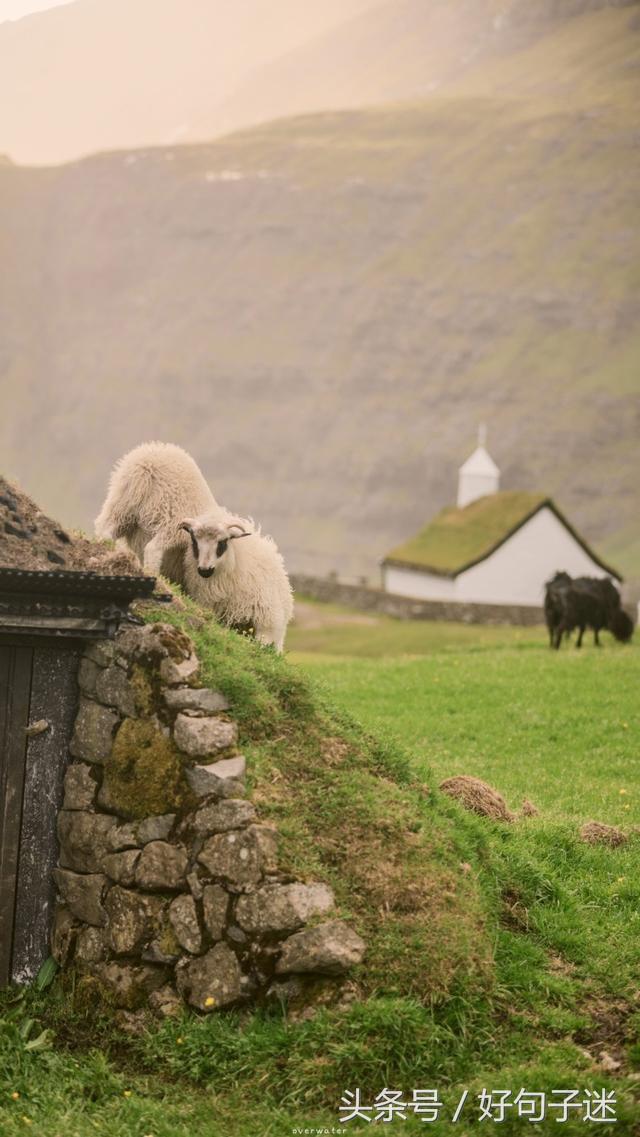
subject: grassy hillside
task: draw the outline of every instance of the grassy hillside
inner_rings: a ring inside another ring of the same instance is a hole
[[[551,654],[530,630],[526,651],[516,647],[524,630],[423,627],[424,639],[440,638],[434,652],[419,660],[331,662],[307,653],[302,667],[204,622],[192,608],[172,618],[195,637],[207,680],[224,690],[240,723],[242,745],[249,758],[252,798],[280,827],[283,854],[300,871],[332,880],[343,910],[366,936],[370,949],[343,1005],[320,1008],[310,1020],[298,1020],[280,1007],[244,1015],[189,1016],[152,1027],[138,1038],[122,1034],[106,1009],[83,1004],[70,985],[0,996],[0,1087],[3,1137],[23,1134],[120,1137],[279,1136],[297,1126],[335,1126],[344,1090],[360,1087],[365,1103],[388,1088],[438,1087],[443,1109],[433,1133],[451,1133],[451,1116],[465,1089],[470,1093],[462,1133],[483,1132],[476,1098],[485,1086],[548,1092],[565,1086],[616,1093],[619,1133],[632,1135],[639,1120],[637,1027],[638,840],[616,850],[582,845],[575,836],[580,816],[606,816],[627,826],[635,815],[601,801],[601,782],[584,760],[584,748],[599,748],[599,769],[634,760],[636,650],[582,653],[578,678],[571,653]],[[469,815],[434,788],[446,771],[471,768],[484,748],[495,753],[494,774],[515,807],[523,791],[541,807],[542,815],[506,826]],[[580,808],[573,813],[556,808],[544,776],[560,764]],[[501,1131],[519,1135],[528,1122],[511,1109]],[[623,786],[618,767],[609,779],[613,789],[625,788],[635,812],[630,766]],[[580,1111],[562,1129],[571,1135],[587,1131]],[[576,722],[597,724],[595,738],[575,734]],[[410,1115],[401,1132],[424,1132],[422,1121]],[[487,675],[491,678],[491,716],[487,722]],[[504,748],[506,725],[516,737]],[[367,732],[375,723],[381,743]]]
[[[487,61],[459,87],[422,103],[285,120],[204,146],[118,153],[47,171],[0,168],[1,254],[6,269],[0,281],[0,386],[8,413],[0,423],[4,465],[50,509],[86,525],[98,511],[111,463],[126,448],[153,436],[183,443],[200,462],[221,500],[262,520],[298,570],[376,574],[376,561],[454,499],[457,466],[469,455],[479,420],[489,424],[489,448],[502,470],[503,488],[549,493],[599,553],[628,573],[638,572],[639,259],[637,121],[639,24],[630,9],[613,9],[577,17],[513,58]]]

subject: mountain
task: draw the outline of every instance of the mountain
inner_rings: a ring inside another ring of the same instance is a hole
[[[277,538],[293,568],[376,576],[376,561],[454,498],[457,466],[468,456],[480,420],[488,423],[490,451],[502,470],[503,488],[548,492],[594,547],[624,571],[640,573],[639,457],[640,245],[637,128],[640,22],[633,11],[607,9],[563,22],[510,53],[488,58],[424,102],[279,121],[205,145],[110,153],[54,169],[0,168],[0,400],[0,466],[66,524],[89,524],[101,504],[110,465],[127,448],[152,437],[178,442],[196,456],[220,501],[260,520]]]
[[[374,0],[325,0],[320,4],[301,3],[297,0],[78,0],[70,4],[0,24],[0,150],[17,162],[35,164],[57,163],[101,150],[167,143],[186,137],[203,109],[224,101],[243,77],[275,56],[289,51],[378,2]]]
[[[395,100],[424,98],[487,58],[504,56],[544,35],[546,30],[588,10],[637,4],[638,0],[513,0],[323,0],[312,4],[295,0],[80,0],[0,26],[0,151],[19,163],[43,165],[71,160],[98,151],[204,140],[273,118],[314,111],[360,107]]]
[[[387,0],[253,70],[223,102],[198,119],[187,137],[200,139],[242,126],[316,110],[355,108],[390,101],[424,98],[466,73],[480,62],[510,54],[542,37],[548,29],[590,10],[633,4],[634,0],[535,0],[439,0]]]

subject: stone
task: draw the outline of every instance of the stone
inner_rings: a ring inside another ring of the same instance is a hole
[[[229,901],[229,894],[219,885],[206,885],[203,890],[203,917],[206,929],[213,941],[222,940],[226,926]]]
[[[105,907],[108,915],[108,941],[113,953],[126,955],[138,952],[147,946],[158,930],[165,904],[161,898],[147,895],[116,885],[109,890],[105,903]]]
[[[185,894],[177,897],[172,901],[169,907],[168,917],[179,944],[186,950],[194,954],[200,953],[202,946],[202,935],[200,929],[194,897]]]
[[[162,924],[157,935],[149,944],[147,948],[143,953],[143,959],[158,963],[175,963],[181,956],[182,948],[168,919],[168,912],[164,912]]]
[[[91,926],[82,928],[77,935],[75,959],[79,963],[94,963],[103,961],[107,954],[107,943],[105,929]]]
[[[131,1009],[137,1007],[146,1002],[150,993],[166,984],[166,969],[147,965],[135,965],[118,961],[100,964],[95,968],[94,973],[116,1006]]]
[[[164,691],[163,698],[169,710],[178,712],[183,711],[209,715],[229,709],[229,702],[219,691],[203,688],[187,688],[174,688]]]
[[[277,839],[275,831],[265,826],[253,825],[246,829],[216,835],[205,842],[198,859],[212,875],[226,881],[242,890],[259,882],[266,871],[272,871],[277,849]]]
[[[194,681],[199,671],[199,661],[195,655],[192,655],[181,662],[177,662],[170,658],[163,659],[160,665],[160,678],[169,686],[174,686],[186,683],[192,678]]]
[[[176,968],[176,978],[178,989],[190,1005],[206,1012],[210,1012],[234,1003],[242,995],[241,972],[237,958],[227,945],[221,943],[216,945],[204,955],[193,960],[181,961]]]
[[[135,848],[108,854],[103,859],[104,870],[110,879],[124,886],[132,886],[135,882],[135,870],[140,854],[140,849]]]
[[[203,886],[198,874],[195,870],[187,874],[186,881],[191,893],[196,900],[201,899],[203,895]]]
[[[195,717],[179,713],[176,718],[174,726],[174,739],[177,745],[182,752],[193,758],[203,758],[227,749],[235,744],[237,737],[237,724],[217,717]]]
[[[81,763],[74,763],[69,766],[65,774],[64,783],[64,793],[63,810],[90,810],[94,808],[98,786],[93,774],[93,766]]]
[[[107,916],[102,900],[109,881],[104,874],[80,874],[57,867],[52,874],[61,897],[72,914],[85,923],[97,926],[103,926],[106,922]]]
[[[311,917],[325,914],[333,908],[335,902],[332,890],[326,885],[319,883],[294,883],[282,885],[266,885],[253,893],[239,898],[235,907],[235,920],[240,927],[250,934],[260,936],[271,933],[281,933],[294,932],[303,926]]]
[[[215,775],[223,782],[229,780],[242,781],[246,774],[246,758],[242,755],[236,755],[233,757],[219,760],[215,763],[209,764],[205,767],[210,773]],[[232,796],[226,794],[222,796]]]
[[[366,947],[364,941],[346,924],[338,920],[333,920],[298,932],[285,941],[280,958],[276,966],[276,974],[299,973],[316,973],[328,975],[341,975],[362,960]]]
[[[178,1017],[183,1013],[184,1005],[174,989],[170,984],[167,984],[150,994],[149,999],[149,1005],[153,1013],[160,1018],[165,1018]]]
[[[126,672],[120,667],[113,665],[100,671],[96,681],[96,694],[101,703],[115,707],[123,716],[135,717],[136,713],[134,694],[129,683]]]
[[[151,890],[172,890],[185,887],[186,883],[185,879],[188,868],[188,857],[184,848],[161,841],[152,841],[144,847],[136,868],[136,882],[139,887]]]
[[[202,806],[189,820],[190,827],[201,837],[210,837],[217,833],[224,833],[232,829],[243,829],[256,821],[256,807],[242,798],[228,798],[228,799]]]
[[[60,847],[59,862],[62,867],[85,873],[101,872],[104,856],[110,851],[109,836],[116,823],[114,818],[100,814],[77,811],[62,810],[58,815],[57,830]]]
[[[84,656],[81,660],[77,676],[78,685],[83,692],[88,695],[95,696],[96,692],[96,681],[101,669],[94,661]]]
[[[71,755],[75,758],[102,765],[111,752],[114,731],[119,720],[115,712],[82,696],[69,748]]]
[[[158,622],[152,625],[147,624],[126,628],[119,632],[116,643],[118,656],[124,656],[125,658],[152,662],[170,659],[178,663],[188,660],[194,655],[194,646],[192,641],[185,633],[171,625]]]
[[[229,799],[203,806],[186,820],[185,826],[192,830],[198,836],[210,836],[214,834],[244,827],[256,821],[256,812],[254,806],[248,801],[241,799]]]
[[[227,930],[227,936],[230,941],[240,946],[245,945],[248,941],[248,936],[241,928],[236,925],[230,925]]]
[[[76,918],[67,906],[59,902],[56,906],[51,935],[51,954],[60,967],[65,967],[72,956],[74,943],[80,926]]]
[[[98,640],[91,643],[86,647],[83,658],[93,662],[100,667],[107,667],[114,660],[116,653],[116,646],[114,642],[110,640]]]
[[[222,798],[242,798],[245,792],[243,780],[246,768],[246,761],[244,756],[240,755],[230,759],[224,759],[208,765],[198,765],[192,768],[187,767],[184,772],[190,788],[195,795],[199,798],[214,796]]]
[[[145,845],[153,841],[162,841],[167,839],[173,827],[176,817],[176,813],[167,813],[169,814],[158,815],[145,818],[137,825],[136,831],[139,844]]]
[[[109,835],[107,843],[110,851],[117,851],[138,846],[137,827],[134,823],[127,823],[114,826]]]

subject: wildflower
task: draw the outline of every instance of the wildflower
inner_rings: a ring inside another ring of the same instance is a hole
[[[210,996],[205,999],[204,1004],[205,1007],[209,1007],[215,1005],[215,999]]]
[[[15,1091],[11,1093],[11,1098],[12,1100],[17,1101],[20,1097],[20,1093],[17,1091]]]
[[[625,788],[621,788],[619,791],[619,795],[626,795],[627,791]]]
[[[132,1093],[132,1091],[130,1090],[125,1090],[124,1092],[123,1090],[123,1095],[126,1099],[127,1098],[131,1097]]]
[[[27,1125],[32,1125],[33,1123],[32,1119],[26,1116],[27,1115],[22,1115],[22,1121]]]
[[[184,1040],[182,1037],[178,1037],[176,1040],[176,1044],[178,1045],[182,1045],[184,1041]]]
[[[626,878],[623,876],[621,876],[617,878],[617,883],[622,883],[624,882]]]
[[[624,804],[622,808],[625,810],[630,810],[630,805],[628,804]]]

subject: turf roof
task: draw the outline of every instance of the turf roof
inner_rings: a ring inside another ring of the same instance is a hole
[[[596,563],[619,579],[619,574],[602,562],[570,525],[551,501],[539,492],[504,491],[479,498],[463,508],[447,507],[434,520],[408,541],[394,548],[384,559],[383,564],[428,570],[440,575],[455,576],[487,557],[544,505],[548,506]]]

